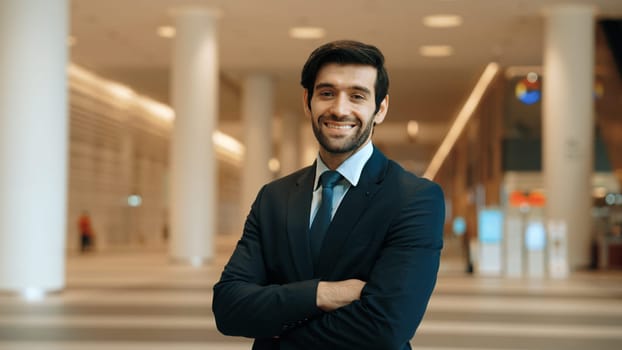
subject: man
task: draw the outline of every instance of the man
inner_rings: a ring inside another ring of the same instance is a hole
[[[407,172],[396,163],[388,159],[370,143],[373,128],[384,120],[388,107],[388,79],[382,54],[376,47],[353,41],[339,41],[322,45],[311,54],[302,71],[303,105],[319,144],[319,155],[313,165],[264,186],[260,191],[246,220],[243,235],[214,290],[213,308],[218,328],[223,334],[256,338],[252,349],[410,349],[409,342],[422,318],[435,283],[439,264],[445,208],[442,191],[438,185]],[[324,219],[328,229],[318,229]],[[325,180],[331,173],[332,181]]]

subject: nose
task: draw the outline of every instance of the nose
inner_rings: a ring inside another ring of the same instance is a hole
[[[334,115],[338,117],[341,117],[350,115],[350,103],[347,95],[343,93],[340,93],[333,101],[330,112]]]

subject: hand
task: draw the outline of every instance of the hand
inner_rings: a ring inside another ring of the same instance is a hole
[[[356,279],[349,279],[349,280],[330,282],[322,281],[318,284],[316,300],[317,306],[322,310],[328,312],[332,311],[349,304],[356,300],[360,299],[362,289],[365,285],[364,281]]]

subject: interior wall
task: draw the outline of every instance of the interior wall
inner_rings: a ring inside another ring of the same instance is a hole
[[[155,111],[138,102],[137,98],[131,94],[124,95],[79,77],[70,76],[70,105],[69,188],[67,208],[67,251],[79,250],[78,218],[84,210],[89,213],[95,234],[96,250],[127,246],[162,246],[166,244],[168,232],[168,199],[169,147],[173,122],[164,118]],[[217,148],[218,164],[218,213],[217,234],[237,232],[240,214],[239,201],[240,162],[231,158]],[[130,206],[127,198],[131,195],[140,195],[142,202],[140,206]]]

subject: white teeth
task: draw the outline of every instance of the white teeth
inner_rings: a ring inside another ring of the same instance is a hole
[[[339,125],[331,124],[327,124],[325,125],[329,128],[340,129],[349,129],[353,127],[352,125]]]

